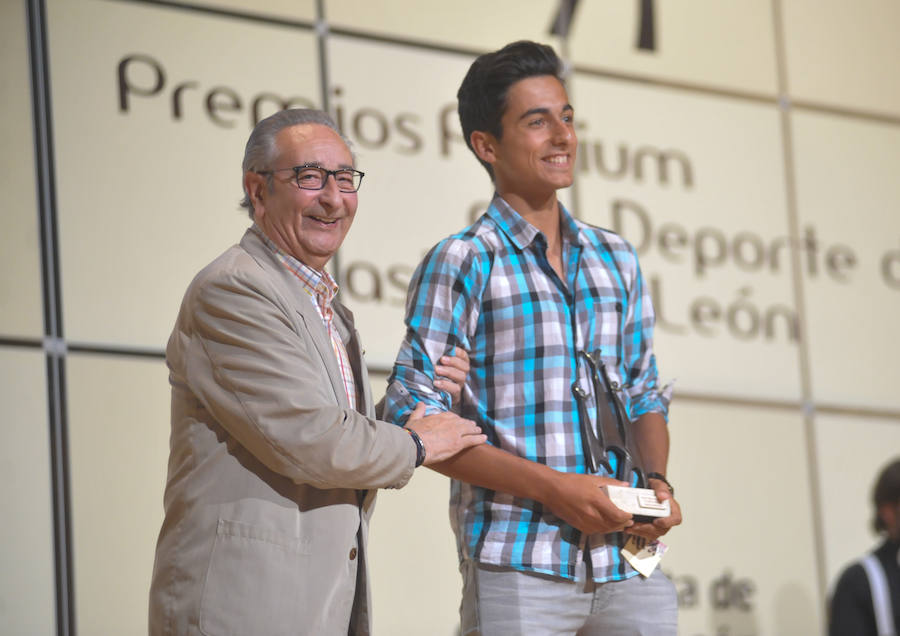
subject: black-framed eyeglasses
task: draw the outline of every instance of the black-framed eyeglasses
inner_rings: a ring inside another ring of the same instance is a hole
[[[329,170],[313,164],[308,164],[293,167],[263,171],[257,171],[258,174],[265,175],[273,174],[277,172],[292,171],[297,187],[304,190],[321,190],[325,188],[329,176],[333,177],[338,189],[344,193],[353,193],[358,191],[365,173],[356,169],[342,168],[335,170]]]

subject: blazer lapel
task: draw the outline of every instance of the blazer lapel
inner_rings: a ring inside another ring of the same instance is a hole
[[[344,408],[357,408],[349,404],[341,375],[326,328],[314,305],[314,300],[300,287],[300,283],[292,273],[278,261],[277,257],[266,246],[252,229],[247,229],[241,241],[241,245],[254,259],[259,265],[269,273],[289,305],[294,308],[305,328],[325,368],[338,405]]]

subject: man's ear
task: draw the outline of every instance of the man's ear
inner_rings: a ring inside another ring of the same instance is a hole
[[[487,163],[492,165],[496,160],[496,155],[497,141],[494,136],[490,133],[482,131],[473,131],[470,136],[470,142],[475,153],[478,158]]]
[[[265,199],[268,189],[266,177],[258,173],[251,171],[244,172],[244,186],[254,210],[254,218],[258,218],[264,215],[265,211]]]

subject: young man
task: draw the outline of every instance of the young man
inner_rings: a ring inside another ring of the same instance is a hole
[[[398,355],[387,396],[385,417],[401,424],[421,401],[433,412],[448,410],[447,396],[431,389],[438,358],[459,348],[469,351],[471,369],[462,402],[463,415],[477,421],[490,442],[432,467],[452,477],[451,520],[457,536],[464,586],[461,614],[463,634],[676,634],[675,587],[657,570],[645,580],[621,558],[622,530],[654,540],[682,520],[679,508],[664,477],[668,452],[667,397],[659,390],[652,346],[653,313],[633,249],[617,235],[574,220],[557,199],[556,191],[572,184],[577,146],[572,107],[561,79],[561,62],[550,47],[518,41],[474,61],[458,92],[460,122],[468,145],[492,178],[496,193],[488,211],[472,226],[438,244],[426,257],[411,281],[407,309],[407,336]],[[659,498],[671,500],[672,515],[651,523],[634,523],[630,515],[615,507],[601,489],[604,484],[625,484],[587,470],[573,385],[584,386],[585,355],[598,349],[612,382],[623,388],[621,395],[654,490]]]

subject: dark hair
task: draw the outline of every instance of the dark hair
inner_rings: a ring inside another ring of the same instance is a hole
[[[872,523],[877,533],[887,529],[878,512],[878,508],[883,504],[888,503],[896,503],[900,502],[900,459],[896,459],[886,466],[879,475],[873,490],[873,502],[875,506],[875,517]]]
[[[474,152],[470,138],[473,131],[490,132],[498,141],[502,136],[501,120],[506,108],[509,88],[515,83],[528,77],[551,75],[563,82],[563,64],[552,48],[535,42],[522,40],[508,44],[499,50],[479,56],[470,67],[457,93],[459,119],[466,144]],[[493,180],[491,165],[479,159]]]

